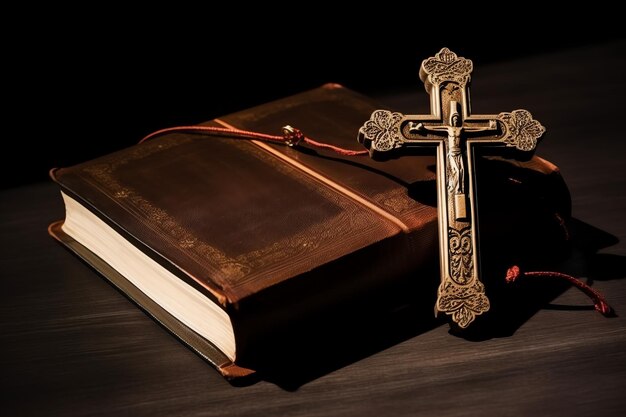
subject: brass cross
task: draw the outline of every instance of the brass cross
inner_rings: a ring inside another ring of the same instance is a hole
[[[431,147],[436,148],[441,282],[439,287],[435,310],[452,316],[452,320],[462,328],[466,328],[477,316],[489,310],[490,304],[479,276],[478,266],[477,235],[473,170],[474,146],[489,146],[494,152],[507,157],[529,157],[546,129],[524,109],[495,115],[471,115],[469,95],[470,76],[473,68],[472,61],[459,56],[444,47],[440,52],[422,62],[419,76],[431,98],[431,115],[406,115],[385,110],[375,110],[369,119],[359,130],[358,140],[368,148],[372,158],[380,160],[401,156],[402,148]]]

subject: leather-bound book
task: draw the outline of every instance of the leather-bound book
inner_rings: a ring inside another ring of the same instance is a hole
[[[439,278],[434,156],[409,156],[386,162],[376,162],[365,156],[342,156],[330,151],[280,145],[209,134],[171,133],[76,166],[54,170],[51,175],[60,186],[66,209],[66,219],[50,225],[50,233],[93,267],[177,337],[211,363],[227,378],[239,378],[299,357],[305,363],[313,345],[340,349],[334,335],[349,334],[351,328],[411,305],[418,305],[429,313],[414,314],[412,321],[432,321],[434,301]],[[476,162],[481,239],[493,247],[505,246],[517,256],[530,246],[536,254],[563,242],[559,221],[569,217],[569,194],[555,166],[537,157],[523,163],[481,158]],[[359,127],[379,105],[365,97],[337,85],[330,85],[204,123],[277,135],[286,123],[299,128],[310,138],[346,148],[361,150],[356,138]],[[490,278],[485,276],[488,296]]]

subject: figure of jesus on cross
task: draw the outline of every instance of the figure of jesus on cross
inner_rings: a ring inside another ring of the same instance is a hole
[[[431,97],[431,115],[406,115],[385,110],[375,110],[369,119],[359,130],[358,140],[369,149],[371,157],[380,160],[400,156],[403,148],[431,146],[436,149],[437,163],[438,203],[441,279],[435,311],[451,315],[454,322],[462,328],[467,327],[477,316],[489,310],[490,305],[478,273],[477,237],[473,169],[473,150],[475,146],[487,147],[496,153],[514,157],[528,157],[545,131],[544,127],[524,109],[495,115],[470,115],[469,86],[473,63],[443,47],[438,54],[422,62],[419,75]]]
[[[455,101],[450,101],[450,108],[449,125],[445,126],[432,126],[426,127],[423,123],[409,122],[408,126],[410,133],[431,133],[435,135],[447,136],[447,183],[448,193],[454,194],[454,207],[456,219],[462,219],[466,217],[465,172],[463,154],[461,147],[461,141],[463,137],[478,136],[477,133],[488,131],[494,132],[497,131],[497,124],[495,120],[490,121],[489,127],[462,127],[458,111],[458,103]]]

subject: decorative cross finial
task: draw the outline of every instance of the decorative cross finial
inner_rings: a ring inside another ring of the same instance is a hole
[[[420,77],[431,97],[431,115],[406,115],[385,110],[375,110],[359,131],[358,140],[368,148],[372,158],[382,160],[399,156],[404,148],[431,146],[436,149],[441,278],[435,310],[450,315],[455,323],[463,329],[474,321],[475,317],[488,311],[490,307],[484,286],[479,279],[473,165],[473,151],[475,146],[487,145],[497,153],[510,157],[528,157],[545,131],[544,127],[525,110],[516,110],[495,115],[470,115],[469,87],[473,65],[471,60],[458,56],[446,47],[434,56],[423,61],[420,70]]]

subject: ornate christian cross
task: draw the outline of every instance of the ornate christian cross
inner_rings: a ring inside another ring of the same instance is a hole
[[[369,149],[371,157],[380,160],[400,156],[402,148],[429,147],[436,148],[441,280],[435,310],[450,315],[461,328],[465,328],[479,315],[489,310],[490,305],[478,272],[477,236],[473,170],[473,146],[488,146],[508,157],[529,156],[545,131],[544,127],[524,109],[496,115],[471,115],[469,97],[470,76],[473,68],[472,61],[459,56],[444,47],[440,52],[422,62],[419,74],[431,99],[431,115],[406,115],[385,110],[375,110],[369,119],[359,130],[358,140]]]

